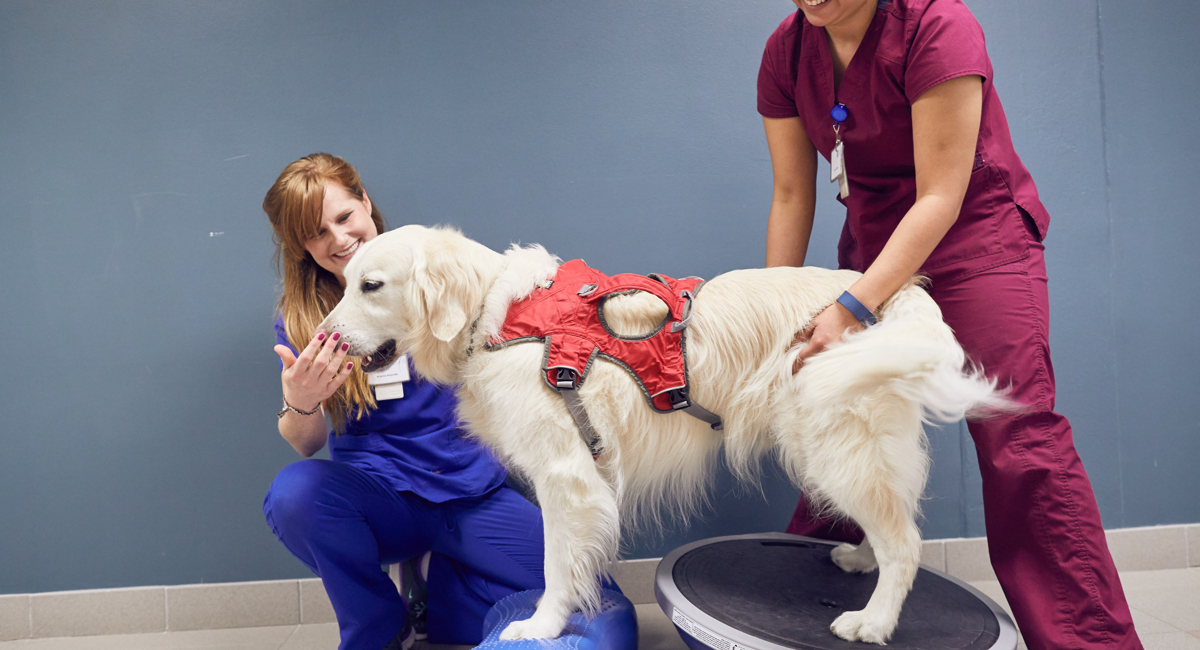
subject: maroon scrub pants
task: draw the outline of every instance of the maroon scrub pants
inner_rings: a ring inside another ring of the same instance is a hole
[[[1049,309],[1043,245],[1031,241],[1029,257],[938,286],[936,278],[930,291],[966,352],[1004,387],[1011,381],[1011,398],[1031,407],[1027,412],[967,423],[977,451],[982,480],[987,538],[991,561],[1029,650],[1079,648],[1141,648],[1115,567],[1110,556],[1091,484],[1074,446],[1068,419],[1054,412],[1055,384],[1048,346]],[[854,543],[861,542],[862,532],[852,524],[812,519],[802,498],[786,532]]]

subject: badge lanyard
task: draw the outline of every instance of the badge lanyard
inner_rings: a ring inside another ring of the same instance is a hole
[[[830,157],[831,169],[831,182],[837,182],[839,187],[839,196],[843,199],[847,198],[849,194],[848,180],[845,167],[844,145],[840,135],[840,128],[842,124],[848,117],[848,110],[844,104],[838,103],[831,108],[830,115],[834,121],[833,128],[835,136],[835,144]]]

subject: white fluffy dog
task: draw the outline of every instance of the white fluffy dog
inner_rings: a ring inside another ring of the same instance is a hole
[[[597,362],[578,391],[603,448],[594,461],[562,399],[542,380],[543,345],[521,343],[489,351],[485,344],[499,332],[509,307],[554,276],[560,260],[536,245],[497,253],[450,229],[409,226],[381,235],[362,248],[347,267],[345,297],[322,324],[321,331],[341,332],[353,355],[367,357],[366,370],[390,363],[395,352],[410,352],[415,370],[431,381],[458,386],[459,414],[471,432],[532,484],[544,516],[546,591],[531,619],[512,623],[500,638],[557,638],[572,610],[595,608],[599,598],[598,578],[617,554],[622,517],[658,522],[658,512],[690,513],[702,499],[721,444],[733,474],[753,482],[761,457],[772,452],[810,501],[833,515],[849,517],[867,533],[863,545],[836,547],[831,559],[847,572],[880,571],[877,586],[864,610],[843,612],[830,627],[840,638],[882,644],[891,636],[919,565],[920,539],[915,520],[929,465],[922,420],[955,421],[968,412],[1009,406],[979,371],[966,371],[964,354],[930,296],[913,281],[878,309],[879,323],[812,358],[793,376],[794,334],[859,278],[859,273],[805,267],[731,271],[709,280],[695,298],[686,344],[692,399],[724,420],[723,432],[683,413],[656,414],[627,372],[613,364]],[[622,336],[649,333],[663,323],[667,308],[657,297],[641,292],[611,298],[604,307],[606,323]]]

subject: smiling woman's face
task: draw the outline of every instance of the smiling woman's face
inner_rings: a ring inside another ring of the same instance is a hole
[[[326,182],[319,234],[305,243],[305,248],[319,266],[334,274],[344,288],[346,284],[344,273],[345,267],[361,245],[376,237],[378,233],[375,225],[371,218],[371,202],[366,195],[360,200],[340,185]]]
[[[877,0],[793,0],[793,2],[804,14],[809,23],[817,27],[825,27],[836,26],[854,20],[856,16],[860,18],[867,15],[873,15],[877,4]]]

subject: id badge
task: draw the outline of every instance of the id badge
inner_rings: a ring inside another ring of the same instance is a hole
[[[386,400],[404,398],[403,383],[410,379],[407,354],[403,354],[389,367],[375,372],[367,373],[368,384],[374,388],[376,400]]]
[[[836,143],[830,157],[831,173],[830,182],[837,182],[839,186],[839,196],[843,199],[847,198],[849,193],[848,184],[848,179],[846,174],[844,158],[844,143],[839,139]]]

